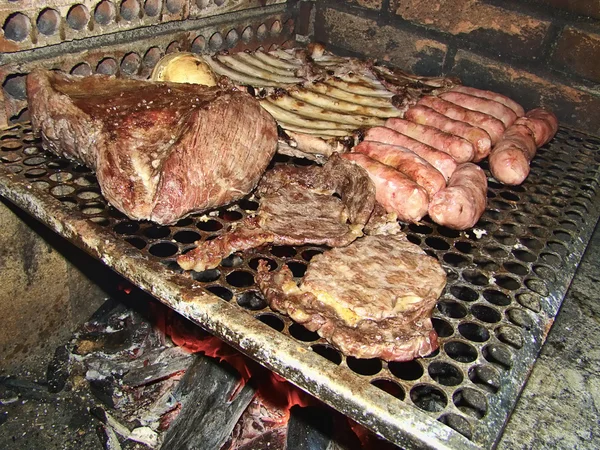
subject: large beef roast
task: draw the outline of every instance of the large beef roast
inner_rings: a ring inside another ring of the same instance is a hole
[[[157,83],[97,75],[82,78],[36,69],[27,77],[27,93],[31,118],[34,131],[41,134],[45,148],[63,156],[80,161],[95,171],[103,194],[112,205],[133,219],[148,219],[161,224],[172,223],[189,214],[229,203],[242,197],[254,188],[275,152],[277,143],[276,125],[272,117],[248,94],[228,87],[210,87],[188,84]]]
[[[299,287],[295,282],[291,271],[285,265],[278,272],[270,272],[266,261],[261,261],[258,269],[257,282],[271,308],[287,314],[294,320],[328,340],[345,354],[359,358],[379,358],[392,361],[403,361],[427,355],[438,347],[437,335],[432,325],[431,313],[446,283],[446,275],[438,260],[427,255],[416,245],[409,242],[403,234],[392,236],[379,235],[362,237],[345,247],[332,249],[313,257]]]
[[[230,231],[210,241],[199,241],[195,249],[180,256],[177,261],[183,269],[201,271],[216,267],[223,258],[236,251],[246,250],[270,243],[282,245],[301,245],[309,243],[320,245],[339,246],[347,245],[363,234],[363,228],[373,213],[375,202],[375,190],[366,172],[360,167],[344,160],[335,153],[324,166],[299,167],[288,165],[280,165],[267,172],[261,181],[256,192],[260,199],[260,207],[256,216],[246,218]]]

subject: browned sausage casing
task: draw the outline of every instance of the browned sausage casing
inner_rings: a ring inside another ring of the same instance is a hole
[[[419,124],[407,120],[396,118],[391,118],[386,121],[385,126],[393,129],[408,136],[433,147],[450,155],[459,163],[470,161],[473,159],[475,152],[473,145],[461,137],[450,134],[433,127]]]
[[[459,92],[495,101],[503,104],[513,110],[518,117],[524,116],[525,112],[523,108],[520,104],[508,97],[498,93],[492,91],[479,89],[465,86],[456,86],[450,89],[450,91]]]
[[[470,163],[466,163],[459,166],[449,181],[448,186],[440,191],[431,199],[428,211],[431,218],[434,222],[453,229],[462,230],[473,227],[477,222],[485,210],[487,197],[487,179],[483,170],[477,165]]]
[[[433,109],[423,105],[417,105],[407,110],[404,117],[409,120],[424,125],[432,126],[440,130],[463,138],[470,142],[473,146],[475,151],[473,161],[477,162],[482,160],[489,155],[491,148],[491,139],[488,133],[481,128],[472,126],[464,122],[452,119],[439,113]]]
[[[520,118],[515,122],[526,126],[531,129],[534,135],[537,147],[540,147],[544,145],[552,139],[558,130],[558,121],[556,117],[553,113],[542,108],[537,108],[527,112],[526,116]]]
[[[362,153],[384,164],[397,169],[426,190],[430,197],[446,186],[446,180],[442,174],[433,166],[410,150],[402,147],[371,141],[364,141],[352,149],[356,152]]]
[[[516,123],[507,129],[502,139],[493,149],[489,157],[489,164],[492,175],[499,181],[505,184],[514,185],[519,185],[526,179],[530,171],[530,162],[535,155],[537,149],[534,135],[530,128],[522,124]]]
[[[442,174],[447,181],[456,169],[457,164],[453,157],[430,146],[387,127],[373,127],[364,132],[364,141],[374,141],[406,148],[410,150],[428,162],[442,173]]]
[[[379,162],[361,153],[344,153],[341,157],[354,162],[366,170],[376,189],[376,200],[385,208],[387,212],[396,213],[399,219],[408,222],[418,222],[427,212],[429,198],[426,190],[417,184],[402,173],[395,169]]]
[[[435,96],[429,95],[425,95],[416,103],[419,105],[427,106],[452,119],[462,121],[474,126],[484,129],[489,135],[492,141],[492,145],[499,141],[505,130],[504,124],[499,120],[487,114],[467,109]]]
[[[502,121],[505,127],[508,127],[513,124],[517,117],[516,113],[508,107],[496,101],[470,95],[459,92],[450,91],[440,94],[440,97],[446,100],[468,109],[485,113],[494,117]]]

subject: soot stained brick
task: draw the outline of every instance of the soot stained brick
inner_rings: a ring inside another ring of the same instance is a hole
[[[542,20],[475,0],[434,0],[427,2],[416,0],[395,0],[390,4],[396,14],[404,19],[425,27],[465,38],[475,45],[489,50],[500,56],[504,56],[535,59],[540,57],[547,33],[550,26],[550,22]]]
[[[507,95],[523,105],[526,110],[541,106],[552,110],[557,116],[561,123],[595,135],[600,135],[600,123],[596,120],[600,115],[600,96],[562,83],[558,80],[550,80],[529,72],[515,68],[505,64],[464,51],[460,50],[456,54],[454,67],[450,74],[460,77],[465,85],[492,90]]]
[[[320,16],[316,19],[319,25],[316,30],[316,39],[353,52],[359,53],[369,58],[387,62],[404,69],[423,76],[433,76],[440,75],[447,50],[447,46],[440,42],[419,36],[413,33],[390,26],[379,26],[374,20],[328,8],[319,12]]]
[[[542,5],[556,8],[576,14],[593,18],[600,19],[600,2],[591,0],[539,0],[536,2]]]
[[[591,33],[571,27],[567,27],[562,33],[559,39],[553,58],[553,62],[558,68],[572,72],[594,81],[600,81],[600,34]]]

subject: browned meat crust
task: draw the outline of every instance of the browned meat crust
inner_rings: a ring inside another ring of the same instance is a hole
[[[437,260],[427,255],[417,246],[407,241],[404,235],[391,236],[368,236],[357,240],[346,247],[331,249],[313,258],[300,285],[296,285],[290,270],[285,266],[278,272],[269,272],[268,264],[261,262],[258,269],[257,282],[264,296],[273,309],[287,314],[295,321],[316,332],[347,355],[362,358],[381,358],[387,360],[402,361],[429,354],[438,347],[437,335],[432,326],[431,313],[446,283],[446,274]]]
[[[275,121],[249,94],[228,88],[172,83],[158,83],[96,75],[83,78],[35,69],[27,78],[27,93],[33,128],[42,137],[44,147],[60,155],[80,161],[95,171],[103,194],[112,205],[133,219],[148,219],[163,224],[172,223],[189,214],[229,203],[243,197],[255,187],[276,150],[277,134]]]
[[[178,258],[179,265],[184,269],[200,271],[216,267],[222,258],[236,251],[246,250],[269,243],[284,245],[302,245],[308,243],[320,245],[337,246],[347,245],[363,234],[363,229],[370,217],[375,204],[375,190],[366,173],[362,168],[343,160],[335,153],[323,167],[318,166],[300,167],[281,165],[266,173],[256,190],[260,200],[260,209],[255,217],[245,219],[233,230],[211,241],[197,242],[198,247]]]

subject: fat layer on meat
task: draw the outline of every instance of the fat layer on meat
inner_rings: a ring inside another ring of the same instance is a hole
[[[258,269],[257,282],[267,301],[273,309],[287,314],[294,320],[328,340],[345,354],[359,358],[380,358],[392,361],[403,361],[427,355],[437,348],[437,335],[431,323],[431,313],[446,284],[446,275],[438,260],[427,255],[417,246],[409,242],[403,234],[392,236],[366,236],[342,248],[335,248],[313,257],[299,287],[294,280],[291,272],[285,265],[280,271],[270,272],[266,263],[261,262]]]
[[[260,199],[260,206],[256,216],[247,218],[231,231],[210,241],[199,241],[195,249],[179,257],[177,261],[183,269],[200,271],[216,267],[223,258],[236,251],[246,250],[270,243],[282,245],[302,245],[308,243],[320,245],[337,246],[347,245],[363,234],[363,229],[370,217],[375,205],[375,189],[364,169],[346,161],[334,154],[324,166],[299,167],[287,165],[280,165],[267,172],[261,181],[256,192]]]

